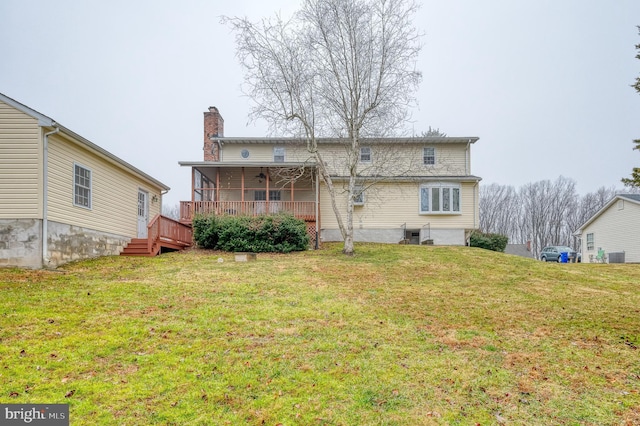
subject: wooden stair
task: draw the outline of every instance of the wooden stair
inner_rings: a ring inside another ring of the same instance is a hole
[[[191,227],[169,218],[159,215],[157,215],[148,226],[148,238],[143,239],[139,238],[133,238],[119,255],[128,256],[155,256],[164,251],[173,251],[182,250],[191,246],[192,242],[192,231]]]
[[[149,251],[148,240],[146,239],[135,238],[131,240],[120,254],[124,256],[154,256],[158,254],[159,250],[157,252],[153,246]]]

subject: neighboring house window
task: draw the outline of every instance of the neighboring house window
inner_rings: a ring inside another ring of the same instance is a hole
[[[285,160],[285,148],[283,147],[274,147],[273,150],[273,154],[274,156],[273,161],[276,162],[284,162]]]
[[[586,246],[587,244],[587,250],[592,251],[590,250],[594,250],[594,234],[592,233],[588,233],[586,236],[586,242],[587,240]]]
[[[360,161],[364,163],[370,163],[372,158],[371,153],[371,147],[361,147],[360,150]]]
[[[360,206],[364,205],[365,201],[364,187],[357,184],[354,188],[354,196],[353,194],[354,205],[359,206]]]
[[[91,207],[91,190],[92,190],[91,170],[80,165],[74,163],[74,205],[90,209]]]
[[[459,213],[461,204],[460,195],[460,189],[459,185],[452,184],[454,185],[422,185],[420,189],[420,213]]]

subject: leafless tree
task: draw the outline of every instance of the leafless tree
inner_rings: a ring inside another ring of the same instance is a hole
[[[173,219],[178,220],[180,219],[180,206],[177,204],[175,204],[171,206],[167,205],[163,205],[162,208],[162,215]]]
[[[526,184],[517,191],[513,187],[493,184],[480,188],[480,226],[483,231],[506,235],[511,243],[522,243],[531,242],[533,252],[538,253],[545,245],[567,245],[578,249],[580,242],[573,233],[616,195],[619,191],[612,187],[601,187],[594,192],[579,196],[576,191],[575,181],[561,176],[554,182],[547,180]]]
[[[308,151],[313,154],[320,177],[326,186],[344,243],[343,253],[354,254],[353,223],[354,202],[358,196],[357,184],[361,138],[393,135],[408,118],[408,109],[415,104],[415,90],[421,79],[421,73],[414,69],[420,47],[420,35],[411,22],[418,5],[412,0],[306,0],[291,20],[285,21],[279,16],[256,23],[240,18],[222,18],[236,33],[237,53],[245,72],[245,91],[253,102],[251,117],[266,119],[272,131],[303,138],[306,142]],[[333,177],[337,173],[326,164],[322,151],[318,149],[318,139],[324,137],[340,138],[345,151],[346,190],[347,212],[339,210],[337,199],[338,192]]]
[[[480,199],[479,203],[480,215],[480,227],[483,231],[501,234],[507,236],[511,242],[516,239],[517,231],[517,223],[519,215],[519,201],[517,191],[511,186],[503,186],[494,183],[490,185],[480,187]]]

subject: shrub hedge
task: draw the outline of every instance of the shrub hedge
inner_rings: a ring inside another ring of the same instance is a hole
[[[492,233],[485,233],[476,231],[471,234],[470,239],[470,247],[478,247],[486,249],[500,252],[504,252],[505,249],[508,242],[508,237],[504,235]]]
[[[199,247],[209,249],[215,249],[233,252],[278,252],[287,253],[293,251],[302,251],[308,248],[310,239],[307,233],[305,222],[288,214],[281,214],[277,215],[247,216],[230,216],[200,215],[195,217],[193,222],[194,240]]]

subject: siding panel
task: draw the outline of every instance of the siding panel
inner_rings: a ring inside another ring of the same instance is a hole
[[[606,253],[625,251],[625,262],[640,262],[640,228],[637,223],[640,223],[640,205],[624,200],[624,209],[618,209],[618,203],[615,203],[605,211],[593,222],[583,230],[582,236],[583,258],[585,262],[589,261],[590,255],[597,256],[598,247],[604,249]],[[594,250],[587,250],[587,243],[586,238],[589,233],[594,233]]]
[[[143,181],[115,166],[110,162],[75,144],[58,135],[53,135],[49,142],[49,193],[48,218],[55,221],[133,238],[137,236],[137,200],[139,188],[149,192],[149,201],[150,219],[160,211],[160,189],[151,187]],[[90,169],[92,173],[92,208],[88,209],[74,205],[74,162]],[[151,201],[155,194],[158,201]]]
[[[37,120],[5,103],[0,101],[0,219],[36,219],[41,217],[41,165],[42,161],[40,129]]]

